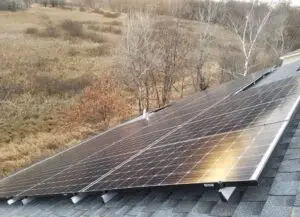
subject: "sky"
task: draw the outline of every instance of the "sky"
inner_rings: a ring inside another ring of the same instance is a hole
[[[288,0],[290,1],[292,6],[300,6],[300,0]],[[278,3],[283,0],[258,0],[264,2]]]
[[[291,5],[296,6],[300,6],[300,0],[290,0],[291,4]],[[278,0],[266,0],[268,1],[278,3],[276,2],[281,2]]]
[[[300,6],[300,0],[293,0],[292,3],[294,6]]]
[[[257,1],[265,2],[274,3],[278,3],[284,1],[290,1],[292,6],[300,6],[300,0],[259,0]],[[244,0],[245,1],[253,1],[251,0]],[[219,0],[217,1],[221,1],[223,0]],[[242,0],[240,0],[240,1],[244,1]]]

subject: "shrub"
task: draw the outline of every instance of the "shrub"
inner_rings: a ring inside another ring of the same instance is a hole
[[[76,21],[68,20],[64,20],[61,24],[61,28],[67,32],[70,36],[76,37],[80,37],[82,36],[84,31],[83,32],[83,27],[82,23]]]
[[[118,18],[121,14],[120,13],[112,12],[103,12],[103,14],[101,14],[105,17],[110,18]]]
[[[127,99],[123,95],[118,83],[108,74],[104,74],[92,85],[86,88],[82,97],[72,106],[70,110],[67,114],[69,119],[73,122],[98,124],[100,123],[107,127],[113,117],[123,118],[129,115],[131,108],[125,99]]]
[[[37,28],[33,27],[30,27],[26,29],[25,32],[27,34],[32,34],[36,35],[40,32],[39,31]]]

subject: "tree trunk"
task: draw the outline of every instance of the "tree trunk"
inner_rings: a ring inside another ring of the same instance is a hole
[[[152,81],[153,87],[155,92],[157,105],[159,109],[161,107],[160,98],[159,92],[157,87],[157,83],[155,77],[153,73],[150,73]]]
[[[243,75],[246,76],[247,76],[248,72],[249,64],[249,57],[245,57],[244,70],[244,71]]]
[[[139,114],[142,114],[143,113],[142,98],[142,90],[140,86],[139,88],[138,92],[139,90],[138,97],[139,110]]]
[[[148,112],[150,104],[149,101],[149,94],[150,96],[149,91],[149,89],[148,78],[145,83],[146,95],[146,100],[145,98],[146,104],[145,108],[146,106],[146,111]]]

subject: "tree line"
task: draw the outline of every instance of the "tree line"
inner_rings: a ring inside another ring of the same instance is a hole
[[[159,108],[168,104],[175,90],[181,98],[186,86],[192,85],[195,91],[205,91],[216,79],[220,83],[242,76],[246,76],[250,73],[279,63],[279,57],[285,53],[300,47],[299,40],[300,32],[298,27],[300,22],[300,11],[286,3],[272,5],[255,1],[249,2],[243,2],[231,1],[227,2],[205,1],[192,1],[182,1],[176,5],[173,1],[172,5],[161,7],[157,10],[153,7],[136,10],[125,10],[128,14],[128,20],[125,26],[121,45],[118,51],[118,66],[116,70],[118,77],[127,88],[134,93],[138,102],[138,108],[140,113],[145,109],[149,109],[153,103]],[[216,49],[217,40],[220,26],[234,35],[235,47],[228,47],[221,45]],[[201,30],[201,34],[193,34],[185,29],[187,20],[196,20]],[[213,59],[217,67],[213,71],[206,67]],[[169,15],[169,18],[160,19],[160,15]]]
[[[125,23],[120,45],[116,50],[116,66],[113,71],[118,83],[134,95],[138,103],[138,110],[141,114],[144,109],[148,110],[152,107],[162,107],[169,103],[173,95],[183,97],[185,89],[191,86],[194,91],[203,91],[212,85],[221,83],[279,63],[279,57],[289,51],[300,48],[300,11],[285,2],[273,5],[256,1],[244,2],[240,1],[184,0],[176,0],[172,1],[164,0],[79,0],[72,3],[90,8],[108,8],[114,11],[127,13],[127,19]],[[64,3],[64,0],[34,0],[46,6],[58,6]],[[226,32],[231,32],[232,43],[227,45],[220,42],[220,36]],[[17,2],[25,7],[31,4],[33,0],[4,0],[3,2]],[[190,23],[194,23],[200,31],[190,31]]]

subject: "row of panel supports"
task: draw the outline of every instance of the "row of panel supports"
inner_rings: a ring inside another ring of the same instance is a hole
[[[36,199],[34,198],[36,197],[14,197],[8,200],[7,199],[7,204],[10,205],[14,204],[19,201],[21,201],[23,205],[26,205]],[[117,192],[111,192],[103,194],[102,194],[100,198],[103,203],[107,203],[108,202],[117,195]],[[87,194],[81,193],[76,195],[70,198],[73,204],[77,204],[78,203],[86,198]]]
[[[236,189],[236,187],[223,187],[225,188],[221,188],[218,190],[220,198],[224,201],[227,202],[231,197]],[[35,197],[15,197],[10,199],[6,202],[10,205],[11,205],[21,200],[22,204],[25,205],[26,205],[36,199],[35,198]],[[103,194],[102,194],[100,198],[103,203],[107,203],[108,202],[117,195],[117,192],[111,192]],[[87,197],[87,194],[83,193],[80,193],[70,198],[73,204],[76,204],[83,200]]]
[[[35,197],[24,197],[26,198],[20,197],[15,197],[10,199],[6,202],[10,205],[11,205],[21,200],[22,204],[25,205],[26,205],[35,199]]]

